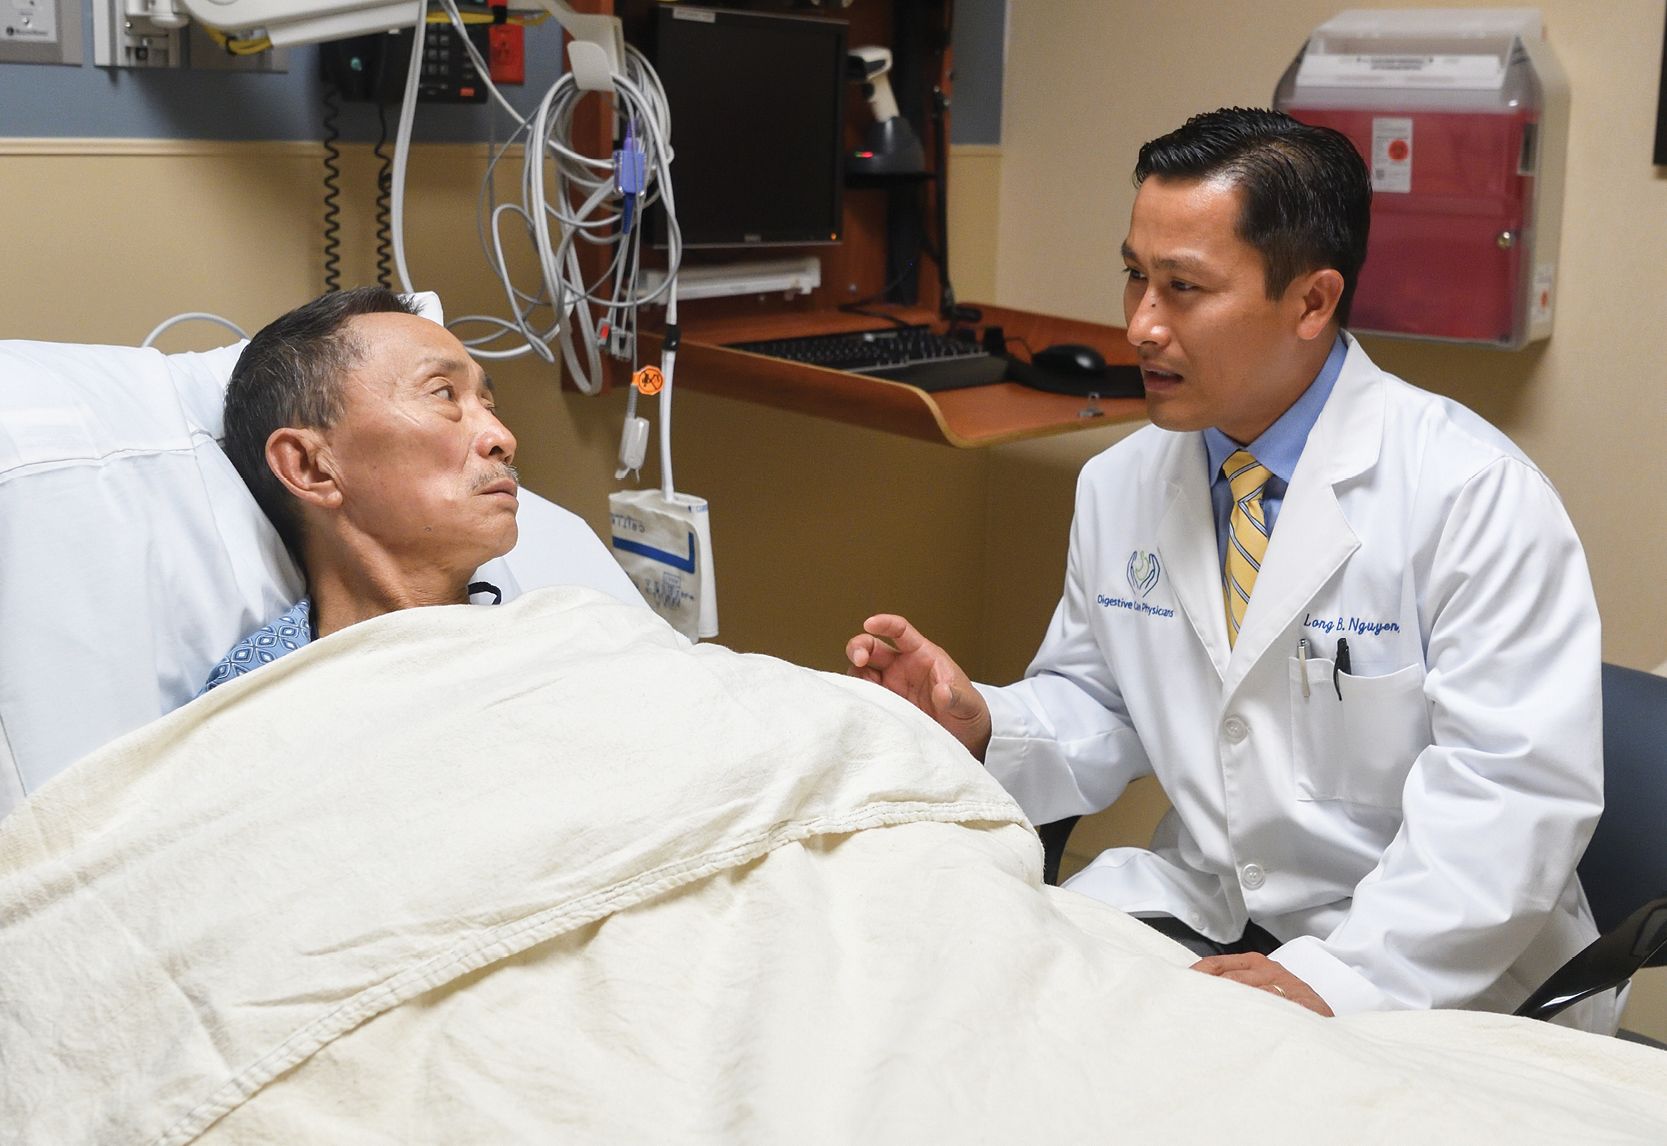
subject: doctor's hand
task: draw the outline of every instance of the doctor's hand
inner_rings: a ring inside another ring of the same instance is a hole
[[[1246,953],[1206,957],[1193,965],[1192,969],[1264,990],[1305,1007],[1325,1017],[1334,1017],[1333,1011],[1314,990],[1280,964],[1261,954]]]
[[[983,759],[992,732],[988,706],[962,669],[939,647],[927,640],[901,616],[882,614],[866,619],[863,633],[852,638],[845,647],[851,675],[875,682],[910,701],[957,738],[977,760]]]

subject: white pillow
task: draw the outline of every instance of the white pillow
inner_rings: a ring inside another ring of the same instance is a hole
[[[303,581],[279,539],[219,446],[224,389],[243,344],[199,354],[164,355],[153,349],[0,341],[0,816],[82,755],[188,701],[234,642],[279,615],[303,593]],[[641,595],[582,519],[524,490],[517,548],[478,572],[504,591],[505,599],[548,584],[584,584],[638,605]]]

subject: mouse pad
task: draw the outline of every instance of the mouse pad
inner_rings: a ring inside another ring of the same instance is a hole
[[[1094,394],[1104,398],[1144,397],[1144,390],[1139,368],[1132,365],[1108,365],[1101,376],[1087,376],[1049,371],[1017,358],[1010,358],[1006,376],[1008,380],[1043,391],[1083,397]]]

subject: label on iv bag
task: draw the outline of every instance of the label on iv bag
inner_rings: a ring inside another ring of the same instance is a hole
[[[716,636],[718,628],[708,509],[705,499],[675,492],[668,498],[658,490],[621,491],[610,495],[611,534],[615,557],[654,611],[690,640]]]

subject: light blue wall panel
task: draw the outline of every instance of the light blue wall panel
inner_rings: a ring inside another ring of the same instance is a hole
[[[93,66],[91,2],[84,2],[85,64],[81,67],[0,63],[0,137],[258,140],[316,140],[323,137],[322,84],[316,46],[290,49],[287,73],[249,74],[208,71],[111,69]],[[513,104],[526,111],[560,75],[560,28],[551,21],[527,29],[527,85],[504,90]],[[488,139],[490,114],[484,106],[424,104],[418,110],[414,137],[427,141],[464,141]],[[371,105],[345,105],[339,124],[344,140],[374,141],[380,131]],[[507,133],[508,118],[498,112],[498,133]]]
[[[92,0],[82,0],[86,63],[80,67],[0,63],[0,137],[258,140],[315,140],[322,137],[322,90],[316,46],[289,51],[289,71],[279,74],[244,74],[207,71],[107,69],[92,65]],[[956,0],[954,39],[957,68],[952,133],[954,143],[993,144],[1000,140],[1001,94],[1007,0]],[[506,93],[525,112],[561,74],[559,27],[553,21],[527,29],[528,83]],[[429,141],[460,141],[488,139],[491,113],[483,106],[423,105],[419,109],[415,137]],[[373,142],[379,131],[374,109],[367,105],[345,105],[339,124],[344,140]],[[498,114],[498,132],[507,132],[507,117]]]

